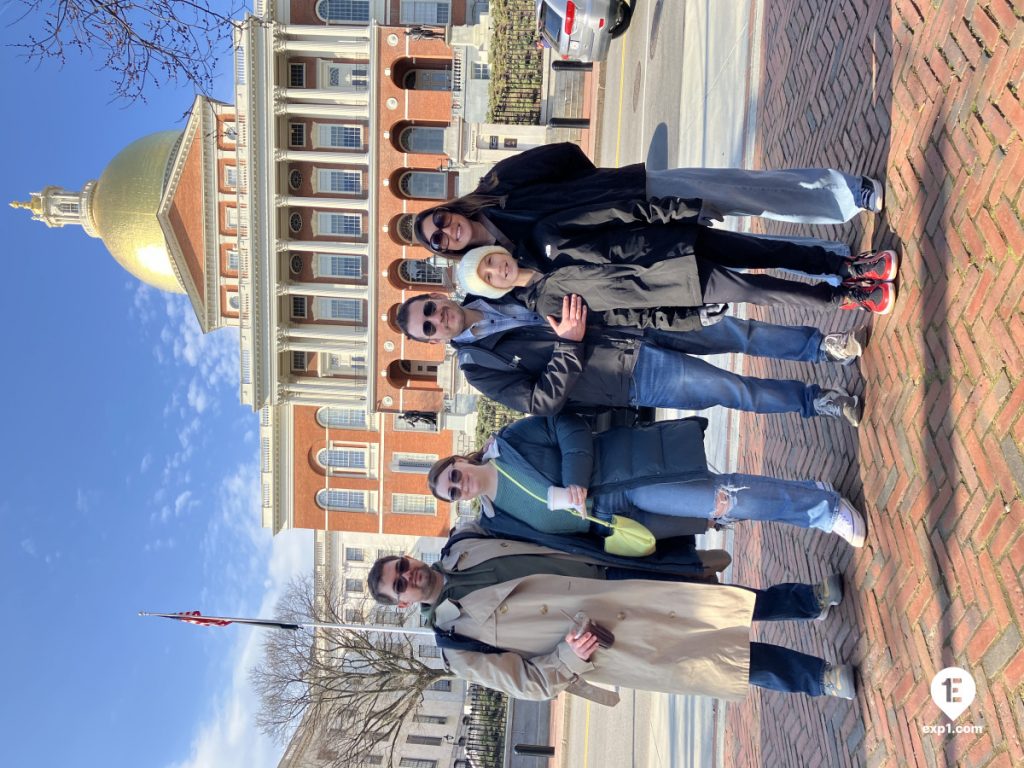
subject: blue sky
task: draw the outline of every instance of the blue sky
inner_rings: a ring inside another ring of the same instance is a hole
[[[0,213],[7,287],[0,305],[0,337],[9,354],[0,379],[0,400],[5,406],[0,509],[4,679],[0,708],[6,765],[189,766],[275,766],[282,750],[255,732],[246,673],[258,657],[258,629],[208,629],[135,616],[139,609],[268,615],[279,589],[292,575],[309,572],[312,548],[310,532],[287,532],[275,538],[259,527],[257,418],[238,402],[238,334],[225,330],[202,337],[187,299],[144,288],[79,228],[51,229],[4,205]],[[87,60],[30,68],[5,44],[21,38],[27,28],[9,25],[13,7],[0,8],[0,95],[9,112],[0,127],[6,157],[0,184],[2,201],[23,200],[50,183],[78,189],[131,141],[150,132],[183,126],[192,91],[157,89],[146,104],[110,103],[109,76]],[[230,81],[226,73],[215,96],[231,101]]]

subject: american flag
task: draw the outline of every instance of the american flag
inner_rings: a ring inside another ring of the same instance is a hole
[[[223,627],[235,623],[281,629],[294,630],[301,629],[299,624],[282,622],[273,620],[231,617],[203,616],[198,610],[172,613],[161,613],[139,612],[144,616],[157,616],[180,621],[200,626],[215,627]]]

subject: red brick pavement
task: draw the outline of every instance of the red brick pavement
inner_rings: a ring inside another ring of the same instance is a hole
[[[861,692],[857,703],[753,693],[744,704],[727,708],[727,763],[734,766],[1024,766],[1024,384],[1024,288],[1021,184],[1024,179],[1024,3],[999,0],[971,2],[766,0],[757,162],[764,167],[830,166],[867,172],[887,179],[887,214],[840,228],[818,228],[817,233],[860,245],[895,246],[904,254],[897,310],[873,323],[873,338],[857,371],[748,360],[750,373],[840,383],[867,397],[866,419],[856,432],[829,420],[779,416],[743,418],[742,470],[830,480],[864,509],[869,521],[868,545],[856,552],[834,537],[775,525],[747,526],[737,532],[736,581],[753,584],[820,577],[836,567],[846,573],[849,599],[821,625],[768,624],[757,631],[760,638],[861,665]],[[923,735],[921,726],[946,721],[929,698],[929,683],[936,670],[954,664],[967,668],[978,682],[977,700],[957,723],[985,725],[982,735]],[[832,328],[849,327],[867,316],[815,317],[780,310],[762,315],[781,322],[821,322]],[[796,232],[793,226],[769,226],[772,232]]]

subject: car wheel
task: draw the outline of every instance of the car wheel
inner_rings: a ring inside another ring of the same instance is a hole
[[[614,39],[626,31],[629,27],[633,11],[633,6],[625,0],[620,0],[616,10],[616,14],[615,19],[609,28],[609,36]]]

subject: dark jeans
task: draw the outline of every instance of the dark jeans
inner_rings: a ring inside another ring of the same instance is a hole
[[[804,693],[810,696],[823,696],[822,680],[826,662],[820,658],[779,646],[756,642],[750,642],[749,681],[751,685],[782,692]],[[812,585],[793,583],[784,583],[762,590],[736,585],[732,585],[755,593],[754,621],[770,621],[790,619],[814,619],[820,614],[820,607]],[[608,567],[605,574],[608,580],[644,579],[658,581],[691,581],[678,575],[631,568]]]

